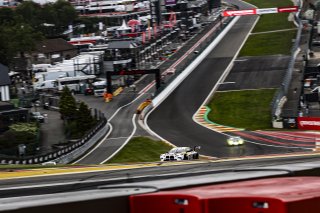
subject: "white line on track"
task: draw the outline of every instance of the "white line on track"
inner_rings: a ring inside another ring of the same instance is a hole
[[[128,103],[118,108],[114,114],[110,117],[107,125],[109,125],[110,129],[106,136],[92,149],[82,157],[76,161],[71,164],[75,164],[81,161],[82,160],[94,151],[103,143],[107,140],[109,136],[112,132],[113,128],[110,122],[118,113],[120,110],[127,106],[128,106],[136,101],[142,96],[145,94],[140,94],[140,95],[135,98],[135,99]],[[129,136],[128,140],[129,140],[132,138]],[[104,162],[106,162],[110,157],[108,159],[103,161]]]
[[[72,164],[72,165],[77,163],[84,159],[85,158],[89,155],[101,145],[108,137],[111,133],[113,129],[112,125],[108,122],[109,130],[108,132],[102,140],[100,140],[100,142],[92,149],[79,159],[76,161],[70,164]]]
[[[127,139],[125,142],[126,143],[123,143],[121,147],[120,147],[110,156],[99,164],[103,164],[116,155],[130,140],[134,135],[136,131],[137,128],[135,120],[137,115],[135,113],[132,118],[133,128],[133,130],[131,134]]]

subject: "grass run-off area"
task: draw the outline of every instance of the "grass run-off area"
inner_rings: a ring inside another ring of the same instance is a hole
[[[241,56],[252,56],[275,55],[280,54],[289,55],[293,44],[293,40],[296,38],[296,34],[297,30],[293,22],[288,20],[290,13],[281,13],[277,14],[265,14],[261,15],[259,20],[251,33],[264,33],[262,34],[254,34],[250,35],[248,39],[238,55]],[[276,0],[263,1],[259,0],[246,0],[246,2],[250,3],[260,8],[267,8],[287,6],[291,6],[292,2],[289,0],[284,0],[280,1]],[[284,31],[276,32],[276,30],[286,30]]]
[[[160,161],[160,154],[162,154],[168,151],[172,148],[171,146],[161,141],[156,141],[146,137],[137,137],[132,139],[131,139],[125,147],[109,161],[106,163],[122,163],[145,162],[149,162]]]
[[[275,13],[271,14],[266,14],[260,15],[260,17],[259,21],[255,27],[253,31],[253,33],[258,32],[263,32],[277,30],[285,29],[296,28],[292,21],[288,21],[288,16],[289,18],[290,13],[280,13],[276,14]],[[266,1],[258,0],[244,0],[247,2],[254,5],[258,8],[270,8],[281,7],[292,6],[293,4],[291,0],[270,0]]]
[[[251,4],[256,6],[258,8],[270,8],[279,7],[292,6],[293,4],[291,0],[267,0],[269,1],[261,0],[245,0],[245,2],[247,2]]]
[[[271,121],[271,109],[270,104],[275,93],[276,89],[263,89],[259,90],[244,90],[240,91],[220,92],[216,92],[208,106],[211,108],[211,112],[208,115],[209,120],[219,124],[234,127],[243,128],[249,130],[268,129],[272,128]]]
[[[260,34],[251,35],[240,52],[239,56],[252,56],[275,55],[282,54],[285,55],[290,55],[292,46],[293,44],[292,40],[296,37],[296,31],[294,30],[290,30],[290,31]]]

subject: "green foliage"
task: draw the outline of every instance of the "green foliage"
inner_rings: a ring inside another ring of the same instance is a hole
[[[129,141],[129,143],[114,157],[109,161],[106,163],[112,163],[145,162],[149,162],[160,161],[160,154],[162,154],[168,151],[172,148],[171,146],[161,141],[156,141],[146,137],[136,137]]]
[[[32,1],[25,1],[18,6],[17,5],[16,11],[15,9],[17,15],[20,19],[19,22],[22,22],[27,23],[31,26],[35,28],[41,24],[42,20],[39,20],[39,15],[42,9],[40,5]]]
[[[60,111],[61,116],[65,119],[70,120],[74,119],[76,115],[77,111],[76,109],[77,109],[76,101],[68,87],[65,86],[63,89],[60,99],[59,105]]]
[[[67,1],[61,0],[57,0],[53,5],[54,10],[56,11],[57,19],[56,25],[62,27],[66,27],[70,24],[77,18],[77,14],[73,6]]]
[[[42,39],[41,33],[35,31],[31,26],[27,24],[17,23],[7,23],[0,26],[0,62],[5,64],[9,64],[11,59],[17,55],[19,52],[23,58],[25,52],[30,52],[34,50],[36,42]]]
[[[20,143],[21,144],[29,145],[37,143],[38,133],[39,129],[36,123],[18,123],[10,126],[8,131],[7,131],[1,135],[0,136],[0,147],[1,153],[8,154],[16,154],[17,147]]]
[[[65,132],[66,138],[71,139],[76,139],[81,138],[84,134],[84,132],[79,131],[78,128],[78,124],[76,120],[72,120],[65,123]]]
[[[3,7],[4,8],[0,8],[0,25],[6,24],[14,22],[14,21],[16,17],[16,13],[11,8]]]
[[[208,106],[211,108],[211,112],[208,115],[209,120],[214,122],[220,124],[233,127],[244,128],[248,130],[267,129],[271,129],[271,113],[270,104],[275,93],[275,89],[262,89],[260,90],[248,90],[228,92],[217,92],[211,101]]]
[[[62,0],[56,1],[58,2],[46,4],[42,6],[31,1],[23,1],[16,9],[6,8],[0,8],[0,62],[6,65],[10,65],[11,59],[20,53],[22,58],[27,51],[29,53],[35,49],[35,44],[46,36],[47,37],[53,37],[61,35],[68,27],[68,25],[73,23],[77,18],[77,14],[74,8],[69,2]],[[45,26],[44,23],[55,25],[52,27]]]
[[[83,102],[80,103],[78,108],[75,98],[72,96],[71,92],[68,87],[64,87],[60,99],[59,105],[61,117],[65,119],[65,133],[67,138],[72,139],[79,138],[81,137],[96,124],[96,120],[94,120],[91,114],[91,112],[87,105]]]
[[[91,112],[87,105],[83,102],[81,102],[77,113],[77,117],[76,119],[78,131],[83,132],[85,132],[92,128],[93,124],[93,118],[91,114]]]
[[[18,123],[10,125],[10,130],[17,132],[27,132],[31,134],[36,135],[38,131],[38,125],[37,127],[36,123]]]

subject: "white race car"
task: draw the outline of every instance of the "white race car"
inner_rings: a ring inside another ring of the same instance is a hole
[[[197,146],[193,149],[189,147],[178,147],[172,148],[169,152],[160,155],[160,160],[163,161],[177,161],[186,160],[199,159],[199,154],[196,150],[196,149],[200,149],[200,146]]]
[[[237,136],[232,136],[228,138],[227,141],[228,145],[230,146],[234,146],[243,145],[244,143],[244,141],[241,137]]]

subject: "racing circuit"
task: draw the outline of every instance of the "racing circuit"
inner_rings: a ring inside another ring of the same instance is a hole
[[[223,91],[264,88],[272,88],[279,84],[279,77],[284,71],[283,64],[287,57],[280,57],[275,61],[271,56],[272,66],[257,66],[263,64],[258,58],[237,58],[237,54],[257,20],[255,16],[246,16],[238,19],[222,39],[192,70],[179,85],[166,94],[162,93],[158,97],[166,98],[161,100],[155,99],[155,107],[146,117],[147,132],[135,113],[140,103],[150,96],[154,89],[149,77],[144,78],[137,86],[143,92],[139,94],[124,93],[120,99],[110,104],[106,111],[104,103],[97,104],[92,100],[91,104],[105,112],[110,121],[110,131],[92,151],[76,162],[82,164],[99,164],[104,162],[120,150],[134,135],[155,135],[177,146],[201,146],[200,154],[210,156],[214,158],[198,161],[164,162],[118,165],[107,165],[75,166],[59,168],[16,170],[2,171],[0,185],[0,211],[11,212],[47,212],[68,211],[86,212],[91,211],[128,212],[134,207],[130,200],[135,195],[166,190],[168,194],[176,192],[167,190],[199,185],[236,181],[242,184],[240,180],[272,177],[308,175],[319,174],[318,153],[310,153],[315,135],[303,133],[258,131],[221,131],[201,122],[197,117],[212,94],[216,91]],[[239,135],[247,140],[243,147],[228,147],[226,142],[229,135]],[[249,7],[245,2],[231,1],[245,8]],[[264,80],[270,73],[274,74],[272,79]],[[178,204],[185,204],[184,200],[179,200]],[[223,82],[236,82],[232,84],[223,84]],[[189,190],[182,190],[178,192],[184,193]],[[297,181],[309,179],[297,178]],[[179,208],[180,212],[184,212],[184,208]],[[257,207],[265,206],[258,203]]]

